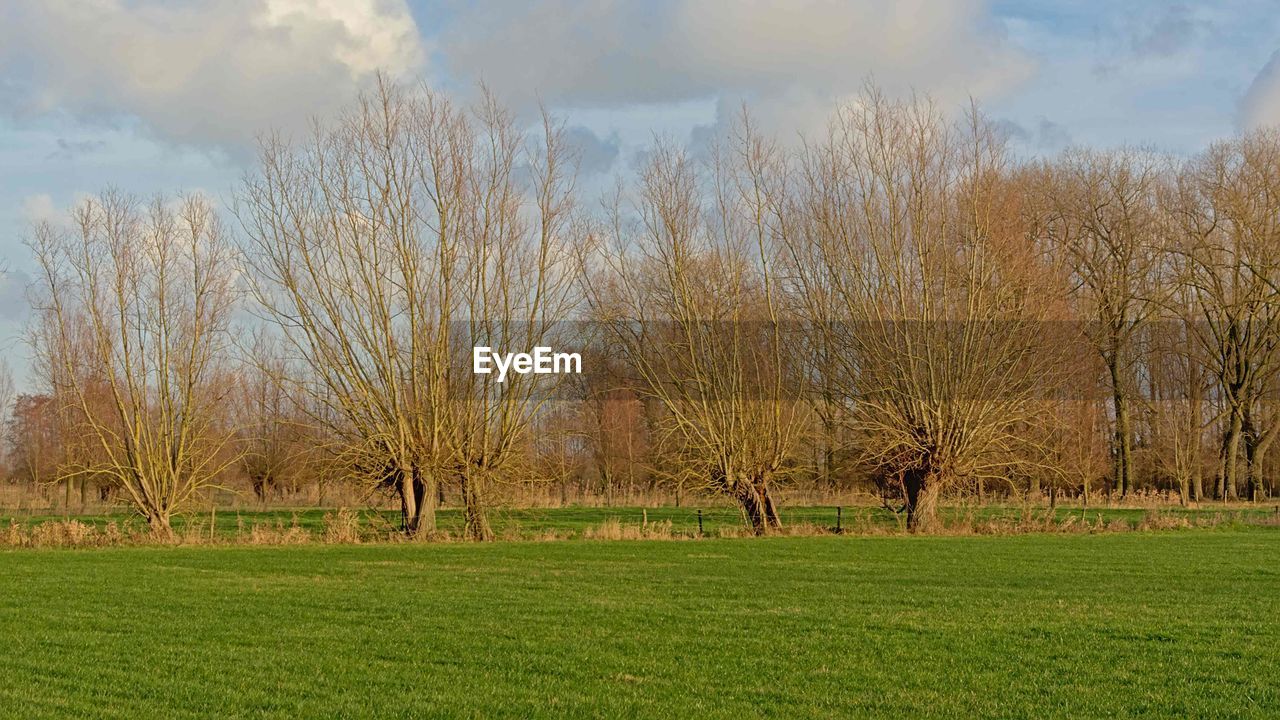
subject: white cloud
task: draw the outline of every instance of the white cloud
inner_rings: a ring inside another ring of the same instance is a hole
[[[985,98],[1006,93],[1033,74],[1034,61],[1011,43],[983,0],[814,0],[780,3],[763,0],[599,0],[593,3],[537,0],[517,10],[503,3],[462,10],[439,41],[451,73],[464,78],[482,78],[503,96],[522,104],[538,97],[562,106],[591,107],[645,103],[669,103],[715,96],[733,103],[745,99],[763,116],[778,117],[778,129],[811,128],[815,112],[824,118],[834,102],[856,93],[869,75],[890,90],[916,89],[930,93],[944,103],[959,102],[970,95]]]
[[[1241,106],[1241,125],[1247,129],[1268,125],[1280,125],[1280,51],[1276,51],[1255,78],[1244,96]]]
[[[154,0],[41,0],[10,9],[0,31],[0,65],[5,65],[5,109],[16,115],[35,115],[59,109],[81,119],[106,120],[120,116],[135,116],[163,140],[242,149],[259,132],[271,127],[298,128],[309,117],[340,105],[379,68],[392,74],[416,72],[425,63],[426,49],[403,0],[193,0],[177,3]]]
[[[21,217],[26,224],[30,225],[55,219],[57,215],[57,210],[53,198],[48,194],[35,194],[23,198],[21,206]]]
[[[675,23],[692,59],[704,59],[704,70],[717,85],[756,89],[765,93],[785,91],[797,87],[845,93],[855,89],[871,71],[879,81],[896,87],[913,86],[941,95],[985,95],[1005,91],[1029,74],[1029,61],[1007,43],[999,27],[989,19],[984,1],[901,0],[897,2],[818,0],[794,3],[778,3],[767,0],[691,0],[679,4]]]
[[[788,3],[757,0],[533,0],[527,3],[476,3],[435,6],[440,22],[430,49],[403,0],[48,0],[20,4],[0,30],[0,108],[20,116],[62,110],[83,121],[133,115],[158,137],[176,142],[243,150],[257,133],[271,127],[300,128],[308,117],[332,113],[380,68],[394,75],[424,75],[429,49],[446,65],[434,77],[462,86],[483,79],[506,101],[527,109],[538,98],[560,108],[634,107],[641,104],[668,105],[697,100],[748,101],[774,131],[818,128],[835,102],[856,93],[868,75],[891,90],[919,89],[947,104],[1005,94],[1031,75],[1035,63],[1009,39],[984,0],[804,0]]]

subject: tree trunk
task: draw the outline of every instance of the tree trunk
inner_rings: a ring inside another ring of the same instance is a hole
[[[745,521],[755,535],[764,535],[767,531],[767,525],[764,512],[759,496],[754,489],[745,485],[736,495]]]
[[[1199,377],[1192,375],[1190,401],[1191,406],[1190,429],[1190,441],[1192,445],[1192,463],[1189,493],[1191,500],[1198,502],[1203,499],[1203,470],[1201,460],[1202,402]]]
[[[422,532],[432,533],[436,528],[436,518],[435,514],[437,493],[437,487],[434,478],[411,466],[408,470],[394,470],[394,487],[401,504],[402,530],[406,536],[413,537]]]
[[[829,421],[824,420],[823,457],[823,483],[830,492],[836,492],[834,434],[834,429]]]
[[[412,537],[417,534],[419,521],[418,496],[413,485],[412,474],[397,469],[398,477],[396,481],[396,489],[401,502],[402,525],[401,529],[408,536]]]
[[[767,481],[764,481],[759,488],[759,494],[762,499],[762,504],[764,511],[766,525],[772,529],[781,529],[782,525],[778,511]]]
[[[1238,460],[1240,437],[1242,433],[1243,419],[1242,414],[1237,407],[1233,406],[1230,411],[1230,419],[1224,435],[1220,460],[1218,496],[1223,501],[1234,499],[1237,494]]]
[[[470,539],[478,541],[491,541],[495,537],[483,503],[483,494],[479,478],[464,473],[460,477],[460,481],[465,520],[464,533]]]
[[[420,470],[415,469],[413,473],[413,488],[416,501],[417,511],[416,532],[423,533],[433,533],[436,529],[436,509],[438,501],[438,485],[433,476]]]
[[[781,527],[780,518],[770,492],[767,481],[738,483],[738,490],[734,493],[742,511],[746,523],[755,535],[765,535],[772,531]]]
[[[906,499],[907,529],[913,532],[928,532],[936,525],[937,495],[937,486],[930,474],[916,469],[904,473],[903,480]]]
[[[781,527],[780,517],[771,494],[768,474],[752,478],[744,477],[719,476],[713,484],[738,502],[745,524],[757,535],[763,535]]]
[[[1113,402],[1116,419],[1114,450],[1116,461],[1115,489],[1125,498],[1133,488],[1131,426],[1127,399],[1120,387],[1119,370],[1113,365],[1111,371],[1114,390]]]
[[[1243,418],[1242,429],[1242,441],[1244,445],[1246,484],[1246,497],[1251,501],[1255,500],[1256,494],[1254,490],[1255,472],[1259,442],[1258,430],[1255,425],[1251,408],[1246,408]]]
[[[1250,475],[1249,485],[1250,499],[1253,502],[1261,501],[1264,497],[1266,487],[1264,469],[1266,456],[1270,446],[1275,438],[1276,432],[1274,428],[1268,431],[1257,444],[1254,450],[1249,469]]]
[[[146,511],[145,517],[152,535],[162,539],[171,539],[174,534],[171,526],[170,515],[168,511],[156,508],[151,508]]]

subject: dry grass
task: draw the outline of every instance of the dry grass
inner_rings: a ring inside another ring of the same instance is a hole
[[[92,544],[97,535],[95,527],[77,520],[63,520],[43,523],[32,528],[29,538],[30,544],[35,547],[47,547],[74,546]]]
[[[668,540],[687,536],[674,534],[670,520],[655,522],[644,522],[640,524],[623,524],[618,518],[614,517],[606,520],[598,525],[589,526],[582,531],[582,539],[595,540],[643,540],[657,539]]]
[[[1219,513],[1191,518],[1154,507],[1147,511],[1141,519],[1135,522],[1118,518],[1107,520],[1101,512],[1081,510],[1056,519],[1053,514],[1033,508],[1025,508],[1018,518],[977,518],[973,511],[941,523],[936,532],[941,535],[1013,535],[1033,533],[1106,533],[1184,529],[1193,527],[1210,528],[1246,522],[1239,512]],[[1264,521],[1256,524],[1268,524]]]
[[[0,547],[46,548],[160,544],[190,545],[273,545],[430,542],[435,543],[465,542],[464,536],[441,530],[408,539],[391,525],[344,507],[324,514],[320,527],[311,529],[301,526],[297,515],[265,522],[248,522],[238,516],[235,530],[214,532],[216,516],[186,518],[174,534],[156,535],[138,520],[111,521],[98,526],[76,519],[53,519],[25,526],[14,518],[0,528]],[[1150,508],[1139,518],[1108,518],[1105,510],[1080,509],[1064,514],[1029,505],[1016,515],[999,517],[983,516],[973,509],[941,519],[933,534],[948,536],[1139,532],[1221,527],[1244,524],[1280,526],[1280,513],[1260,515],[1229,508],[1218,512],[1190,515],[1170,509]],[[648,522],[646,512],[642,522],[625,522],[616,516],[578,530],[566,528],[524,527],[515,522],[507,526],[499,533],[500,540],[547,542],[579,539],[598,540],[656,540],[751,537],[754,533],[742,525],[729,524],[711,528],[704,534],[674,527],[670,519]],[[850,536],[880,536],[905,534],[905,530],[877,519],[871,510],[848,508],[839,534]],[[792,522],[770,534],[778,536],[803,537],[835,534],[835,528],[812,522]]]
[[[247,535],[242,535],[238,537],[244,544],[257,545],[290,545],[305,544],[313,541],[314,537],[310,532],[298,525],[298,519],[295,515],[290,525],[286,526],[281,518],[272,523],[254,523]]]
[[[334,512],[326,513],[323,520],[322,538],[324,542],[334,544],[355,544],[361,542],[361,535],[360,520],[357,513],[347,508],[340,508]]]
[[[834,529],[810,522],[799,522],[787,524],[773,534],[784,536],[807,537],[834,534]],[[845,532],[842,527],[841,534]]]
[[[1187,518],[1176,516],[1156,510],[1149,510],[1135,528],[1139,530],[1167,530],[1188,528],[1192,525]]]
[[[56,547],[90,547],[157,542],[161,539],[133,528],[127,524],[123,529],[116,521],[108,522],[102,529],[76,519],[48,521],[26,528],[13,519],[0,535],[0,545],[11,547],[45,548]]]

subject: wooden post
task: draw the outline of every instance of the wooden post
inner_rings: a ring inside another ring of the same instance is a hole
[[[842,534],[842,507],[837,505],[837,513],[836,534]]]
[[[697,512],[698,524],[698,531],[700,537],[703,533],[703,517],[702,510],[700,507]]]

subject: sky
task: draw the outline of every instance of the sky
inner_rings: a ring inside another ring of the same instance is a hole
[[[22,342],[32,261],[23,243],[32,223],[62,213],[80,198],[112,186],[141,195],[198,191],[226,204],[243,174],[253,167],[256,138],[268,130],[297,133],[345,105],[381,71],[392,78],[426,82],[465,99],[483,82],[518,112],[531,115],[540,104],[564,120],[581,154],[585,182],[623,172],[657,134],[695,144],[714,136],[745,101],[763,129],[786,138],[820,131],[833,108],[872,81],[891,93],[927,93],[945,108],[961,108],[972,98],[1006,130],[1015,150],[1028,155],[1051,154],[1073,145],[1141,145],[1176,154],[1193,154],[1215,140],[1259,125],[1280,124],[1280,14],[1277,0],[1166,1],[1146,0],[811,0],[546,0],[471,2],[459,0],[1,0],[0,5],[0,268],[0,353],[25,383],[28,350]]]

